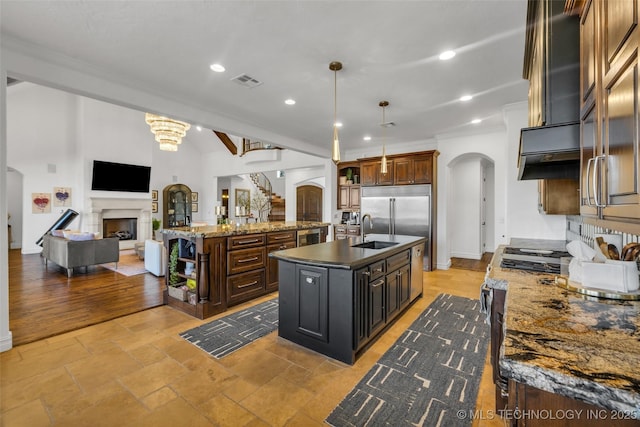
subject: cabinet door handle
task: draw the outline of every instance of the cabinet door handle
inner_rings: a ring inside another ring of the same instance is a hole
[[[274,240],[283,240],[290,239],[294,238],[290,235],[285,235],[287,236],[283,236],[273,237]]]
[[[362,271],[362,275],[366,276],[370,276],[372,274],[368,271],[364,271],[363,273]]]
[[[254,239],[250,240],[238,241],[237,244],[240,245],[255,243],[260,242],[260,239]]]
[[[377,273],[381,273],[383,270],[381,267],[379,268],[374,269],[374,272]]]
[[[252,282],[241,285],[238,286],[238,289],[240,289],[251,286],[255,285],[259,282],[257,281],[252,281]]]
[[[237,260],[237,263],[244,263],[258,260],[258,257],[254,257],[250,258]]]
[[[280,245],[279,248],[281,250],[287,249],[287,245]]]
[[[592,178],[591,173],[591,169],[593,162],[596,158],[592,157],[588,160],[587,165],[586,176],[587,174],[586,190],[587,206],[594,206],[591,202],[591,191],[592,185],[595,192],[595,174],[593,177],[593,181]]]
[[[600,167],[599,169],[600,160],[606,160],[606,156],[604,155],[600,155],[595,158],[594,177],[593,183],[594,191],[594,199],[596,207],[607,207],[606,202],[605,204],[601,204],[599,198],[599,194],[600,193],[596,192],[597,188],[596,183],[596,178],[600,176]]]
[[[384,283],[381,279],[381,281],[376,282],[370,286],[372,287],[370,288],[376,288],[382,285]]]

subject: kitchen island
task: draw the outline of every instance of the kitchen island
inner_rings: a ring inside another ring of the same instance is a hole
[[[278,290],[278,264],[275,259],[269,260],[268,254],[278,250],[294,248],[298,245],[299,235],[304,235],[307,242],[310,231],[320,241],[326,241],[328,223],[291,221],[293,222],[274,222],[238,225],[216,225],[192,227],[183,227],[163,230],[163,238],[169,261],[166,274],[166,289],[164,295],[165,304],[201,319],[206,318],[224,311],[229,307]]]
[[[512,414],[511,425],[524,425],[525,420],[514,418],[517,410],[521,414],[540,414],[526,419],[526,426],[581,425],[640,425],[640,302],[603,299],[585,296],[556,286],[555,275],[503,268],[499,265],[504,246],[496,251],[485,282],[492,290],[492,361],[495,381],[507,386],[506,414]],[[542,419],[542,411],[552,411],[554,419]],[[506,296],[503,307],[495,303]],[[499,390],[495,401],[500,402]]]
[[[395,235],[368,235],[364,243],[360,238],[339,240],[320,244],[274,252],[270,256],[279,260],[279,336],[303,346],[349,364],[353,364],[360,353],[402,312],[422,293],[422,253],[426,239],[422,237]]]

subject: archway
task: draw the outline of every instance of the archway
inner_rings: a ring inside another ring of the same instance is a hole
[[[455,158],[448,164],[449,174],[447,205],[447,235],[449,243],[449,253],[450,257],[480,260],[485,252],[493,252],[495,245],[495,170],[493,160],[485,155],[478,153],[466,153]]]

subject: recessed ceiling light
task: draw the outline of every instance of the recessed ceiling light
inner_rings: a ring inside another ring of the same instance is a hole
[[[289,98],[284,101],[286,105],[295,105],[296,101],[293,99]]]
[[[344,125],[340,122],[335,122],[335,126],[337,127],[341,127]]]
[[[450,50],[442,52],[439,56],[439,59],[442,60],[448,60],[454,57],[457,54],[453,51]]]
[[[225,71],[225,67],[220,64],[216,63],[210,65],[210,68],[212,71],[220,73]]]
[[[480,119],[474,119],[470,122],[473,124],[478,124],[482,122],[482,120]]]
[[[370,141],[372,139],[371,136],[364,136],[363,139],[365,141]]]
[[[196,126],[197,131],[202,131],[202,127],[198,125],[199,126]]]
[[[464,102],[469,101],[473,98],[471,95],[465,95],[461,97],[460,96],[460,101]]]

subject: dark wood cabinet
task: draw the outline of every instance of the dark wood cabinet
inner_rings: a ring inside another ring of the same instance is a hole
[[[360,185],[339,185],[339,201],[338,205],[339,209],[344,210],[353,210],[357,211],[360,207]]]
[[[387,174],[381,174],[381,160],[369,160],[360,163],[361,177],[361,185],[392,185],[394,182],[394,177],[393,160],[387,160]]]
[[[427,155],[422,156],[411,156],[395,158],[393,159],[394,171],[394,184],[397,185],[422,184],[430,184],[432,177],[432,157]]]
[[[360,236],[361,232],[361,225],[354,225],[340,224],[334,226],[334,239],[338,240],[339,239],[344,239],[350,237],[356,237]]]
[[[640,46],[640,31],[638,27],[637,12],[640,5],[637,0],[593,1],[580,2],[577,12],[580,16],[581,134],[581,171],[580,214],[599,222],[603,220],[617,222],[629,231],[629,224],[637,223],[640,218],[640,144],[638,133],[640,122],[638,115],[639,103],[638,50]],[[637,233],[637,227],[630,232]]]
[[[539,194],[538,207],[539,213],[549,214],[578,215],[580,211],[579,202],[579,181],[572,179],[548,179],[539,181],[538,195]]]
[[[274,291],[278,289],[279,273],[277,259],[268,257],[268,255],[275,251],[294,248],[296,247],[296,230],[281,232],[272,232],[267,234],[267,260],[266,281],[266,288],[268,292]]]
[[[163,188],[163,228],[171,228],[189,226],[192,218],[191,189],[187,186],[183,184],[174,184]]]
[[[329,329],[328,321],[329,317],[328,290],[328,268],[302,265],[298,264],[295,269],[296,277],[296,317],[297,321],[295,328],[298,333],[309,336],[317,340],[328,343],[329,339],[328,333]]]
[[[410,272],[410,265],[405,265],[399,269],[397,273],[398,277],[399,285],[399,298],[400,308],[403,309],[406,305],[410,303],[411,291],[411,286],[410,279],[411,281]]]

